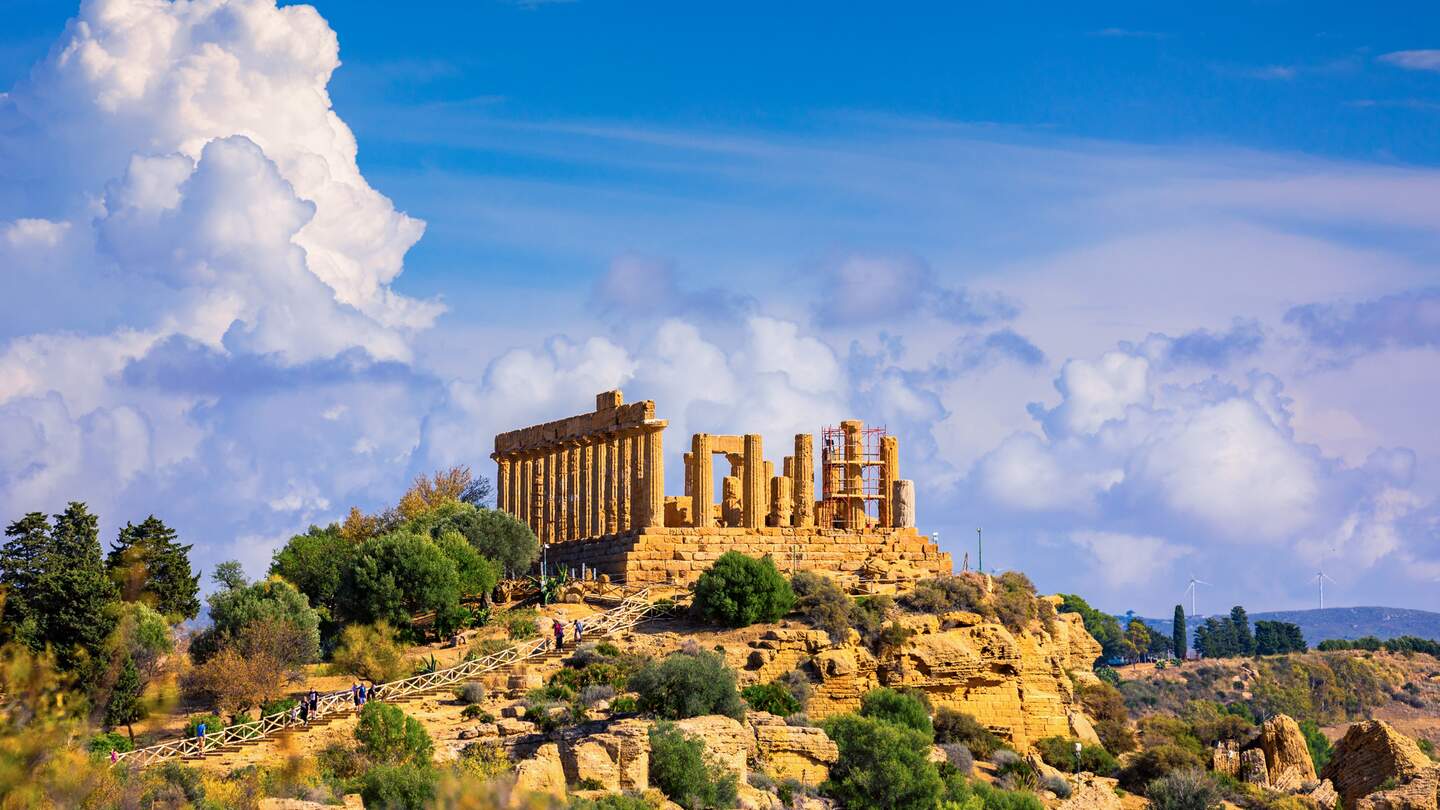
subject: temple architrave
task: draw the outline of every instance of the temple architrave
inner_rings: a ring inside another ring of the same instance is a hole
[[[916,529],[914,482],[899,477],[898,439],[854,420],[821,430],[820,490],[817,494],[813,434],[796,434],[792,454],[783,456],[779,474],[764,456],[761,435],[693,434],[684,450],[684,495],[665,494],[663,434],[668,422],[656,418],[653,400],[625,404],[619,389],[598,394],[595,411],[499,434],[495,439],[497,507],[527,523],[545,545],[548,568],[607,575],[631,583],[690,583],[725,551],[771,556],[783,571],[816,570],[880,581],[896,581],[951,573],[951,558]],[[715,480],[717,460],[726,464],[717,502]]]

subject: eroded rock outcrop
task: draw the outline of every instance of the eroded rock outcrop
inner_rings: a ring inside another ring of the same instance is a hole
[[[820,728],[786,725],[782,718],[763,712],[750,712],[746,719],[756,737],[756,760],[761,769],[776,780],[796,779],[807,784],[818,785],[828,777],[830,768],[838,759],[838,747]]]
[[[1359,800],[1375,791],[1389,780],[1405,784],[1429,770],[1432,764],[1413,740],[1394,730],[1389,724],[1379,720],[1368,720],[1352,725],[1341,740],[1335,744],[1331,759],[1319,775],[1332,782],[1346,807],[1354,807]]]
[[[1440,791],[1440,767],[1431,767],[1429,770],[1394,788],[1373,793],[1360,799],[1355,805],[1356,810],[1437,810],[1437,791]]]
[[[1057,810],[1121,810],[1123,803],[1116,793],[1117,779],[1102,777],[1087,773],[1081,773],[1070,777],[1072,791],[1070,796],[1058,805]]]
[[[935,706],[949,706],[968,713],[1024,751],[1038,739],[1059,735],[1098,743],[1095,731],[1075,700],[1069,670],[1089,668],[1101,650],[1076,614],[1060,614],[1049,628],[1015,632],[975,614],[956,611],[942,615],[907,615],[900,621],[912,634],[904,643],[877,656],[853,642],[814,651],[817,641],[808,634],[794,631],[772,634],[751,646],[757,647],[746,667],[753,682],[764,682],[802,665],[816,683],[805,710],[813,720],[857,709],[863,694],[879,686],[908,687],[925,692]]]
[[[1280,714],[1264,722],[1256,745],[1263,753],[1268,773],[1269,785],[1277,790],[1292,792],[1300,790],[1304,784],[1316,782],[1317,777],[1305,738],[1297,722],[1287,715]]]

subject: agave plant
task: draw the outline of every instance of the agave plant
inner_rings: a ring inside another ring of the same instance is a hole
[[[433,653],[427,658],[423,658],[417,663],[415,674],[418,675],[432,674],[440,669],[440,664]]]

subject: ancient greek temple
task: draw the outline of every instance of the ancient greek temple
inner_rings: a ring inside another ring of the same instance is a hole
[[[949,573],[951,560],[916,530],[914,483],[899,477],[899,439],[853,419],[821,430],[821,455],[817,467],[812,434],[798,434],[779,468],[765,458],[760,434],[728,435],[694,433],[683,450],[684,493],[673,497],[665,494],[664,420],[656,418],[653,400],[625,404],[620,390],[597,394],[595,411],[499,434],[495,439],[498,507],[528,524],[547,548],[546,561],[567,570],[602,573],[636,582],[686,582],[727,549],[769,555],[793,569],[820,569],[895,579]],[[716,498],[716,463],[724,467]],[[822,486],[815,491],[817,468]]]

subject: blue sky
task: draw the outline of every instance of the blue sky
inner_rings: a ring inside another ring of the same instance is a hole
[[[922,525],[959,557],[984,524],[988,565],[1024,567],[1043,589],[1082,592],[1104,607],[1166,615],[1192,574],[1216,583],[1211,609],[1308,607],[1317,567],[1337,578],[1330,602],[1440,608],[1440,444],[1429,416],[1440,375],[1440,64],[1439,11],[1421,4],[1229,3],[1198,9],[1060,4],[1022,9],[791,4],[435,3],[413,9],[357,0],[279,8],[270,0],[14,2],[0,47],[0,265],[0,505],[7,519],[82,497],[100,509],[107,530],[155,511],[193,540],[204,565],[237,556],[256,574],[289,533],[391,500],[415,473],[458,462],[489,471],[488,444],[495,431],[579,411],[604,387],[654,399],[676,432],[762,430],[775,448],[790,434],[855,414],[901,435],[906,471],[920,483]]]

